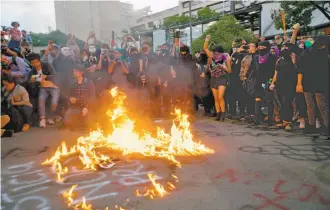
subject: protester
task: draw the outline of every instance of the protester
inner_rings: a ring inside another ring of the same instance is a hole
[[[51,97],[51,109],[47,123],[51,125],[55,124],[54,119],[55,121],[55,113],[57,109],[58,102],[60,94],[60,88],[56,84],[56,78],[55,74],[50,67],[46,64],[42,64],[40,61],[40,55],[33,53],[28,56],[28,59],[33,67],[32,71],[30,73],[30,82],[35,84],[39,90],[38,93],[38,102],[40,121],[40,127],[45,129],[46,125],[46,102],[47,98]]]
[[[28,75],[30,70],[24,60],[24,59],[21,58],[17,56],[7,56],[3,54],[1,54],[1,62],[4,62],[6,65],[6,67],[2,68],[1,71],[4,74],[10,76],[14,78],[16,83],[26,87],[26,83],[28,79]]]
[[[56,71],[53,65],[53,62],[59,57],[60,53],[58,46],[51,40],[49,40],[48,43],[48,45],[43,56],[42,57],[41,62],[46,63],[54,70],[52,71]]]
[[[22,35],[23,41],[27,42],[29,46],[29,48],[31,48],[33,44],[33,42],[31,36],[27,34],[28,33],[24,30],[22,30]]]
[[[328,85],[329,83],[328,79],[329,71],[329,38],[326,36],[318,36],[313,44],[312,48],[305,50],[301,57],[301,71],[298,77],[297,87],[297,92],[304,92],[307,105],[308,120],[308,124],[306,124],[305,133],[318,133],[316,126],[316,105],[320,112],[323,123],[323,134],[328,135],[329,118],[329,113],[328,108],[329,104],[328,93],[329,89]],[[317,68],[315,68],[315,64],[317,64]]]
[[[9,34],[11,38],[9,42],[8,43],[8,47],[12,48],[16,49],[15,48],[20,50],[21,35],[21,31],[18,29],[20,25],[18,22],[13,22],[12,21],[11,26],[14,27],[9,30]]]
[[[5,90],[2,101],[7,105],[2,107],[2,114],[6,114],[10,117],[13,130],[17,132],[23,131],[24,132],[29,130],[30,126],[30,119],[32,111],[32,105],[30,102],[29,95],[24,87],[16,83],[13,77],[9,76],[4,76],[6,77],[2,77],[2,82],[4,86]]]
[[[226,89],[228,80],[228,76],[231,71],[231,59],[229,55],[224,53],[223,49],[220,45],[216,46],[213,50],[213,52],[209,51],[208,46],[208,44],[211,38],[210,35],[207,35],[205,41],[203,50],[204,50],[209,58],[212,58],[211,70],[211,86],[215,101],[215,105],[217,113],[217,117],[216,120],[219,121],[224,121],[225,119],[225,113],[226,113],[224,96]]]
[[[64,118],[64,126],[72,128],[78,126],[86,126],[88,122],[88,118],[90,114],[89,106],[95,98],[95,88],[93,82],[84,75],[86,71],[85,67],[81,65],[76,65],[73,69],[73,74],[74,78],[71,84],[68,101],[68,108],[65,113]]]
[[[108,71],[111,75],[112,79],[112,84],[117,86],[123,90],[127,92],[131,86],[127,79],[127,76],[129,72],[128,69],[129,68],[128,65],[127,61],[122,58],[122,49],[118,48],[114,50],[114,54],[115,58],[114,59],[111,63],[109,68]]]

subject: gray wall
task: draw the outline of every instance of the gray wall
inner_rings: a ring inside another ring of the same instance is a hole
[[[91,30],[95,33],[97,39],[101,41],[109,44],[110,38],[111,40],[112,29],[118,37],[121,37],[122,35],[121,31],[124,29],[129,30],[130,26],[130,17],[133,10],[133,5],[124,3],[117,1],[55,1],[56,28],[66,33],[72,33],[76,35],[79,39],[86,40],[88,35]]]

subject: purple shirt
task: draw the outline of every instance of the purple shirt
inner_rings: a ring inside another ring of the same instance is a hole
[[[28,76],[27,68],[25,62],[22,58],[16,56],[15,58],[16,62],[17,65],[13,64],[12,59],[14,58],[12,57],[8,57],[8,58],[11,63],[10,68],[11,66],[11,76],[15,79],[17,83],[21,83],[26,81]]]

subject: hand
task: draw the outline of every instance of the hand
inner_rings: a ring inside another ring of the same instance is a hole
[[[41,79],[41,81],[43,81],[48,77],[45,75],[40,75]]]
[[[243,46],[245,45],[243,45],[239,48],[238,48],[236,52],[239,53],[244,51],[244,47]]]
[[[301,24],[297,23],[292,27],[294,31],[299,31],[300,27],[300,25]]]
[[[165,80],[164,87],[167,87],[168,86],[168,82],[166,81]]]
[[[73,97],[69,97],[71,98],[69,99],[72,104],[75,104],[77,100],[77,99]]]
[[[12,95],[11,99],[11,103],[12,105],[16,105],[16,101],[15,103],[14,98]]]
[[[269,87],[269,88],[272,92],[275,88],[275,85],[273,84],[272,83]]]
[[[161,86],[161,80],[158,76],[158,85]]]
[[[290,56],[293,64],[296,64],[296,54],[292,53],[291,52]]]
[[[205,39],[205,41],[210,41],[211,37],[210,35],[207,35]]]
[[[205,77],[205,73],[203,71],[202,74],[201,73],[200,77],[203,78]]]
[[[303,86],[298,84],[296,87],[296,92],[298,93],[302,93],[303,91]]]
[[[88,109],[86,107],[82,109],[82,116],[86,116],[88,112]]]

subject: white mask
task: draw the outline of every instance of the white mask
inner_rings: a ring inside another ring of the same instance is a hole
[[[95,46],[91,45],[90,47],[89,45],[89,52],[91,53],[95,53],[96,51],[96,50]]]
[[[71,56],[70,55],[70,51],[68,47],[65,47],[61,48],[61,54],[65,57]]]

